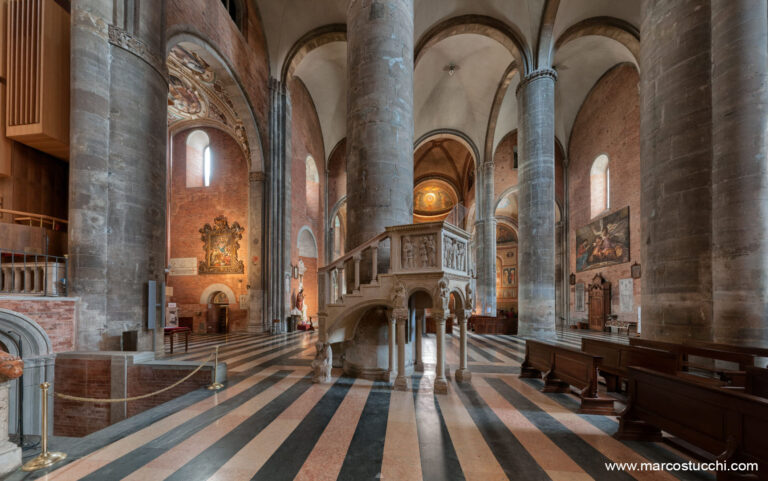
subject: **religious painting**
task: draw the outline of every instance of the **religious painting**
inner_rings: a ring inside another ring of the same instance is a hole
[[[496,232],[496,239],[497,245],[512,243],[517,241],[516,235],[512,229],[502,224],[498,224]]]
[[[592,222],[586,226],[579,229],[576,234],[576,268],[578,272],[610,265],[629,262],[630,258],[629,210],[629,206]]]
[[[219,216],[214,219],[214,226],[207,224],[199,230],[205,254],[205,260],[199,263],[198,274],[244,274],[244,263],[238,259],[239,241],[244,230],[236,221],[230,226],[225,216]]]
[[[516,267],[508,267],[503,269],[502,282],[504,286],[516,286]]]
[[[415,215],[428,216],[433,216],[447,214],[458,202],[458,197],[453,188],[449,183],[438,179],[431,179],[419,183],[414,189],[414,200],[413,207]]]
[[[214,81],[214,73],[209,64],[196,53],[191,51],[179,44],[178,44],[171,48],[170,55],[181,65],[190,71],[199,76],[205,81],[210,82]]]

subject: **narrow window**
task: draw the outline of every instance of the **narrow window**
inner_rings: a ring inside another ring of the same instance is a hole
[[[210,146],[206,146],[204,152],[204,174],[203,172],[204,177],[203,182],[204,180],[204,186],[206,187],[210,186],[211,174],[211,150]]]
[[[609,171],[608,167],[609,159],[607,155],[603,154],[597,157],[593,162],[590,172],[590,217],[595,217],[606,211],[609,207],[610,188]]]

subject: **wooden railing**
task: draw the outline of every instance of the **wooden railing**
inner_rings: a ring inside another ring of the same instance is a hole
[[[11,222],[18,224],[33,226],[37,226],[43,228],[49,228],[56,231],[65,231],[68,224],[67,220],[51,216],[26,212],[4,209],[0,209],[0,218],[4,219],[6,214],[10,216]]]

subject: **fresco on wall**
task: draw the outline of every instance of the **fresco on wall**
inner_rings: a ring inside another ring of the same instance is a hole
[[[599,219],[576,231],[576,272],[627,262],[630,260],[629,243],[630,239],[629,228],[629,206]]]
[[[458,202],[458,197],[451,185],[446,182],[436,179],[431,179],[419,183],[414,189],[414,200],[413,207],[415,215],[430,216],[444,214],[451,210]]]
[[[516,286],[517,282],[516,271],[516,267],[507,267],[503,269],[502,276],[502,285],[506,287],[507,286]]]
[[[502,244],[512,243],[517,241],[516,235],[512,229],[502,224],[497,225],[496,239],[497,245]]]
[[[243,228],[235,221],[230,227],[226,216],[219,216],[214,219],[214,226],[207,224],[199,230],[205,254],[205,260],[200,262],[198,270],[199,274],[244,274],[244,264],[238,257],[239,241],[242,237]]]

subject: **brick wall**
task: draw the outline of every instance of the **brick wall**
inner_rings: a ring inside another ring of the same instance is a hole
[[[0,307],[23,314],[33,320],[43,328],[51,340],[54,353],[75,350],[77,309],[77,298],[50,298],[33,298],[21,300],[0,298]]]
[[[299,78],[294,77],[289,84],[292,106],[292,130],[291,134],[292,150],[292,185],[291,221],[292,233],[291,238],[293,242],[291,260],[292,264],[297,265],[300,259],[297,241],[300,229],[307,225],[311,230],[317,243],[319,259],[302,258],[307,270],[303,280],[309,315],[317,315],[317,272],[318,262],[324,258],[323,201],[321,194],[325,187],[325,154],[321,128],[314,104],[306,88]],[[318,171],[319,183],[308,187],[306,163],[307,156],[312,156]],[[298,291],[298,279],[291,279],[291,294],[293,300]]]
[[[180,306],[179,317],[194,317],[193,329],[198,332],[204,332],[208,306],[200,303],[202,292],[212,284],[224,284],[232,290],[236,298],[234,303],[229,306],[230,331],[235,331],[247,329],[247,311],[239,309],[239,296],[247,293],[249,261],[248,196],[248,168],[240,147],[228,134],[213,128],[203,129],[209,137],[212,154],[212,173],[210,187],[186,187],[186,138],[193,130],[182,131],[172,138],[171,190],[169,195],[170,258],[197,258],[198,262],[204,260],[204,251],[199,230],[207,223],[212,225],[215,217],[222,215],[226,216],[230,225],[236,221],[245,229],[239,242],[238,258],[244,262],[245,270],[244,274],[177,276],[168,276],[168,286],[173,287],[173,294],[168,300]]]
[[[81,358],[57,357],[55,368],[55,391],[79,397],[104,398],[123,397],[122,393],[127,392],[126,396],[131,397],[157,391],[172,384],[185,376],[198,366],[177,367],[137,364],[129,364],[126,375],[119,368],[115,374],[119,378],[113,379],[112,360],[106,355],[101,358]],[[102,429],[118,421],[160,405],[177,397],[205,386],[211,382],[212,368],[206,366],[189,379],[172,389],[158,395],[135,401],[128,402],[124,413],[124,403],[88,403],[54,398],[53,433],[57,436],[82,437]],[[119,386],[113,394],[113,383],[123,387],[123,375],[127,380],[127,390],[123,391]]]
[[[616,67],[603,76],[588,95],[576,118],[571,136],[569,161],[569,269],[576,274],[577,282],[588,284],[598,272],[612,283],[612,313],[618,314],[620,319],[636,320],[641,293],[641,280],[634,280],[634,308],[632,313],[619,313],[619,279],[630,278],[630,265],[640,259],[640,120],[638,84],[639,76],[634,66],[625,64]],[[609,156],[610,182],[610,213],[629,205],[630,211],[630,262],[576,273],[575,231],[590,223],[590,170],[593,162],[601,153]],[[587,311],[574,312],[575,287],[571,286],[571,318],[587,318]]]

